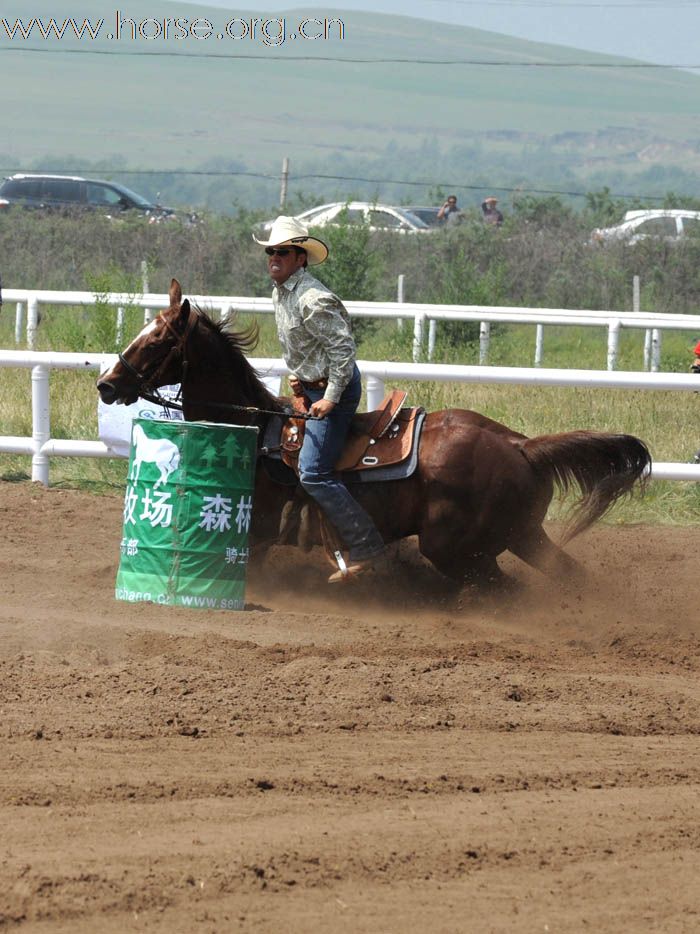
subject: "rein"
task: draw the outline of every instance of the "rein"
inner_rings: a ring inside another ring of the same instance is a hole
[[[164,324],[176,338],[176,342],[149,378],[140,373],[126,360],[122,353],[117,354],[121,364],[136,381],[138,394],[141,398],[166,408],[183,411],[183,405],[180,401],[187,373],[188,363],[186,355],[187,341],[197,322],[197,314],[191,306],[187,322],[183,332],[180,336],[167,320],[163,319]],[[165,370],[173,357],[178,354],[182,357],[182,376],[177,397],[172,401],[167,400],[159,393],[158,389],[151,386]],[[208,407],[258,414],[274,415],[298,418],[305,420],[318,420],[318,417],[307,413],[270,410],[258,407],[229,403],[207,401],[202,404]]]
[[[265,414],[307,420],[320,420],[317,416],[304,413],[291,412],[286,410],[270,410],[254,406],[247,406],[230,403],[204,401],[203,405],[209,407],[233,410],[254,414]],[[183,405],[176,400],[168,401],[156,389],[151,391],[139,391],[139,397],[167,408],[183,411]]]

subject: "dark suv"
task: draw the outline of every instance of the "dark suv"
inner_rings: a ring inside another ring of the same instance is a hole
[[[154,219],[172,216],[174,210],[155,205],[119,183],[68,176],[29,174],[15,174],[0,183],[0,209],[14,205],[30,208],[42,208],[50,211],[84,209],[102,210],[110,216],[128,210],[135,210]]]

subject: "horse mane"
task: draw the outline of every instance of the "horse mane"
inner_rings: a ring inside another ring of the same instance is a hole
[[[231,383],[239,391],[242,403],[283,412],[284,409],[278,398],[269,391],[262,381],[258,373],[248,360],[246,355],[255,349],[259,340],[259,327],[256,321],[249,326],[240,330],[231,330],[229,320],[216,321],[208,312],[193,304],[194,310],[223,353],[226,361],[222,364],[230,374]]]

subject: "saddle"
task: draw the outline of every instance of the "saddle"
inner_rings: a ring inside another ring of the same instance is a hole
[[[392,391],[375,411],[354,415],[342,454],[336,466],[346,480],[365,481],[400,479],[410,476],[416,468],[418,444],[425,412],[421,407],[402,407],[407,395],[405,391]],[[278,544],[295,544],[307,553],[319,540],[330,565],[339,567],[338,557],[344,547],[333,526],[318,507],[301,488],[297,487],[295,492],[285,505],[282,512],[278,536]],[[304,437],[306,420],[292,415],[282,423],[279,443],[275,444],[275,429],[271,426],[265,440],[272,451],[278,451],[281,462],[298,476],[298,460]],[[309,410],[309,401],[303,395],[291,399],[294,411],[305,414]]]
[[[342,454],[336,465],[336,471],[343,473],[367,471],[400,463],[409,457],[413,448],[419,416],[423,410],[419,407],[401,408],[408,394],[404,391],[393,390],[382,402],[377,410],[358,414],[353,417]],[[305,419],[291,416],[282,428],[280,443],[282,461],[298,473],[298,457],[304,439]],[[308,410],[308,399],[302,395],[293,398],[293,410],[305,414]]]

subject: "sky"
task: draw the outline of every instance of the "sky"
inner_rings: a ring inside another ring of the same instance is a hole
[[[700,0],[558,0],[312,0],[304,5],[297,0],[273,0],[269,3],[253,0],[237,4],[228,0],[201,0],[205,5],[233,9],[248,9],[272,18],[278,12],[289,9],[366,10],[374,12],[406,15],[448,24],[478,28],[526,39],[633,58],[664,65],[700,65]]]

